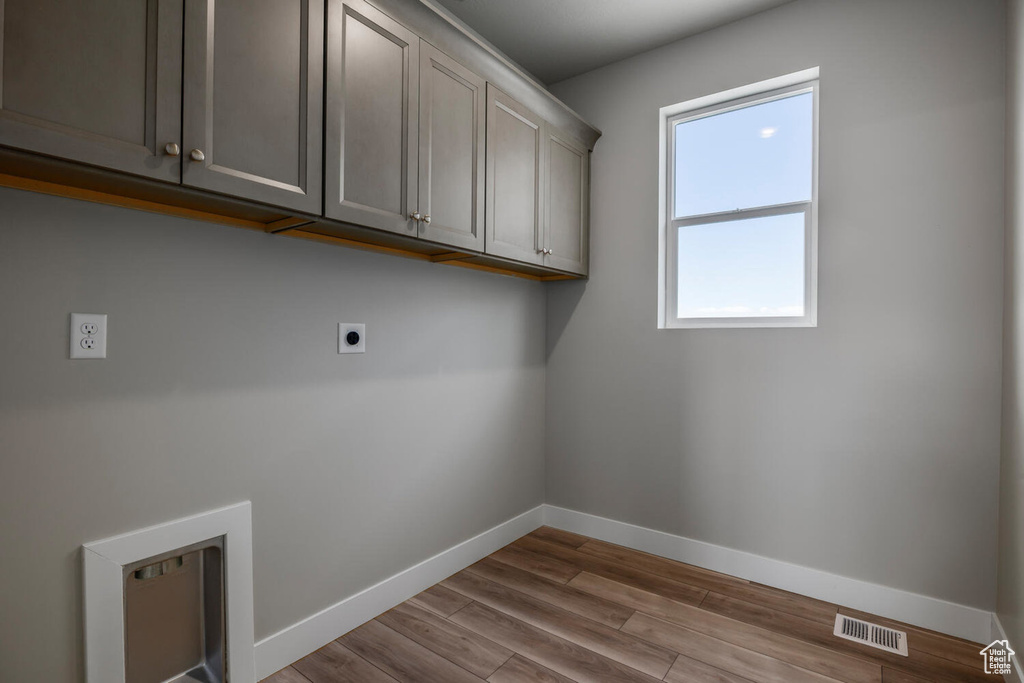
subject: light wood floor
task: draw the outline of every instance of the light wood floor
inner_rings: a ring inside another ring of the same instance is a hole
[[[598,682],[789,683],[841,681],[855,683],[958,683],[1002,681],[1000,677],[984,674],[978,644],[897,623],[780,590],[550,528],[541,528],[353,631],[266,680],[273,683],[453,683]],[[909,658],[887,653],[832,636],[836,611],[908,631]]]

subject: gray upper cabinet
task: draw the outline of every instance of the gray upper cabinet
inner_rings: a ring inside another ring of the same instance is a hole
[[[182,0],[0,0],[0,141],[2,145],[165,181],[179,182],[182,158],[165,152],[180,141],[181,119]]]
[[[419,0],[0,0],[0,163],[8,174],[50,182],[71,194],[85,188],[95,200],[117,203],[120,195],[173,214],[182,208],[215,221],[371,244],[460,265],[511,272],[537,278],[587,275],[590,150],[600,134],[504,59]],[[21,151],[52,157],[28,159]]]
[[[324,0],[185,0],[183,157],[182,181],[185,185],[319,215],[322,205],[322,112]]]
[[[493,86],[488,86],[486,228],[486,253],[580,275],[587,275],[589,240],[589,152],[586,146],[547,123],[524,106]]]
[[[417,137],[419,37],[362,0],[329,0],[327,42],[325,215],[330,218],[408,235],[416,235],[419,222],[411,218],[417,198],[418,149]]]
[[[419,178],[417,210],[423,217],[419,230],[420,237],[448,245],[480,251],[484,250],[484,184],[486,96],[486,84],[483,79],[426,42],[421,42],[420,49],[419,131]]]
[[[550,267],[580,275],[587,275],[589,226],[589,153],[586,147],[549,126],[545,151],[547,170],[546,220],[544,226],[545,265]]]
[[[543,265],[545,249],[542,232],[544,213],[545,164],[543,154],[545,139],[545,124],[542,119],[495,87],[487,85],[487,119],[486,250],[488,254],[539,265]]]

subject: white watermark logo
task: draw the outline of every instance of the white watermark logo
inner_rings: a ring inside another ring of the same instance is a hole
[[[1015,653],[1010,647],[1008,640],[997,640],[992,643],[983,649],[980,653],[984,659],[984,670],[986,674],[994,674],[1007,675],[1012,673],[1011,659]]]

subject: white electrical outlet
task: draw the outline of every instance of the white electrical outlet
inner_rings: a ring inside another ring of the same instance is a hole
[[[338,354],[365,353],[366,347],[366,337],[365,324],[351,324],[339,323],[338,328]]]
[[[71,313],[69,355],[71,359],[85,359],[106,358],[107,324],[107,314],[89,314]]]

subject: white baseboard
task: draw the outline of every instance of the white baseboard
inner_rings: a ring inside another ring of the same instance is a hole
[[[1011,658],[1013,665],[1013,674],[1008,675],[1004,675],[1004,680],[1008,683],[1024,683],[1024,668],[1022,668],[1021,659],[1024,655],[1024,651],[1020,651],[1021,645],[1019,644],[1011,643],[1011,647],[1017,647],[1019,651],[1017,655]],[[992,629],[990,639],[993,642],[999,640],[1009,640],[1005,631],[997,614],[992,614]]]
[[[257,680],[261,680],[313,652],[351,630],[408,599],[418,593],[543,525],[544,521],[544,506],[538,506],[382,581],[256,643],[255,654]]]
[[[849,607],[982,643],[1006,636],[993,612],[883,586],[580,512],[542,504],[333,605],[256,643],[255,652],[257,681],[267,677],[438,582],[545,524],[550,526]],[[1024,683],[1019,662],[1015,662],[1018,679],[1007,683]]]
[[[550,526],[745,579],[981,643],[988,643],[991,635],[993,614],[984,610],[825,572],[691,539],[555,506],[544,505],[544,521]]]

